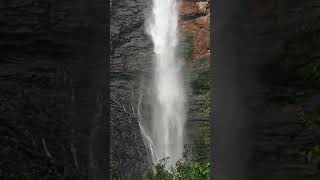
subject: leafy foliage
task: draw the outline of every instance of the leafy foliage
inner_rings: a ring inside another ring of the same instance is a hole
[[[207,163],[209,162],[210,156],[210,131],[209,127],[204,127],[206,128],[203,128],[199,136],[195,138],[193,145],[191,147],[191,154],[188,155],[191,156],[192,156],[192,161],[196,162]]]
[[[205,91],[210,90],[210,85],[208,72],[207,71],[205,72],[200,73],[198,77],[194,80],[191,83],[191,85],[193,89],[195,92],[196,93],[200,93],[201,91]]]

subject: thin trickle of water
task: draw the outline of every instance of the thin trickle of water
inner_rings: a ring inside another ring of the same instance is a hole
[[[155,165],[157,162],[157,160],[153,143],[150,137],[146,132],[142,123],[143,119],[141,112],[141,108],[142,98],[142,93],[140,89],[140,94],[138,104],[138,109],[137,107],[138,113],[138,120],[141,134],[142,134],[144,144],[148,150],[148,155],[151,159],[153,165]]]
[[[177,29],[178,23],[178,5],[177,0],[153,0],[152,18],[148,19],[147,31],[151,37],[154,45],[154,77],[153,81],[154,99],[152,103],[153,109],[150,129],[148,129],[149,135],[153,144],[156,157],[158,158],[157,161],[163,158],[169,157],[169,165],[173,164],[181,157],[183,149],[183,136],[186,117],[185,106],[185,93],[181,70],[182,65],[182,61],[179,60],[176,54],[176,50],[178,43],[178,33]]]

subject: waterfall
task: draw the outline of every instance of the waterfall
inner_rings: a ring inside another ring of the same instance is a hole
[[[150,137],[154,147],[155,156],[157,157],[157,161],[164,158],[169,157],[169,165],[173,165],[182,155],[184,142],[183,136],[186,117],[185,106],[185,94],[184,85],[182,77],[182,62],[178,57],[176,51],[178,43],[178,5],[177,0],[153,0],[152,15],[150,19],[148,19],[147,30],[152,39],[154,47],[153,51],[154,53],[153,84],[154,98],[152,102],[152,116],[149,123],[150,125],[148,131],[149,132],[148,137]]]

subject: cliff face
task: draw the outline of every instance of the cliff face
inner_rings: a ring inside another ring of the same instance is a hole
[[[151,1],[147,0],[121,0],[121,1],[112,1],[110,22],[111,38],[110,69],[110,114],[111,164],[111,177],[116,178],[126,179],[133,176],[141,176],[151,165],[147,154],[147,150],[143,142],[142,136],[139,129],[137,108],[140,92],[141,76],[145,76],[151,70],[152,56],[152,43],[145,31],[145,20],[146,14],[151,6]]]

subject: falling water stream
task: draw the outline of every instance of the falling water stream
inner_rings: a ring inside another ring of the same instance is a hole
[[[185,108],[185,94],[184,85],[182,77],[182,62],[178,57],[176,51],[178,44],[178,5],[177,0],[153,0],[152,12],[153,16],[147,21],[147,31],[152,39],[154,47],[153,51],[154,53],[154,69],[152,88],[154,92],[154,98],[152,102],[152,116],[149,123],[148,130],[144,131],[145,127],[141,127],[145,137],[149,138],[149,144],[147,147],[152,147],[151,152],[154,152],[154,157],[157,161],[169,157],[168,165],[172,165],[181,157],[183,149],[183,136],[186,117]]]

